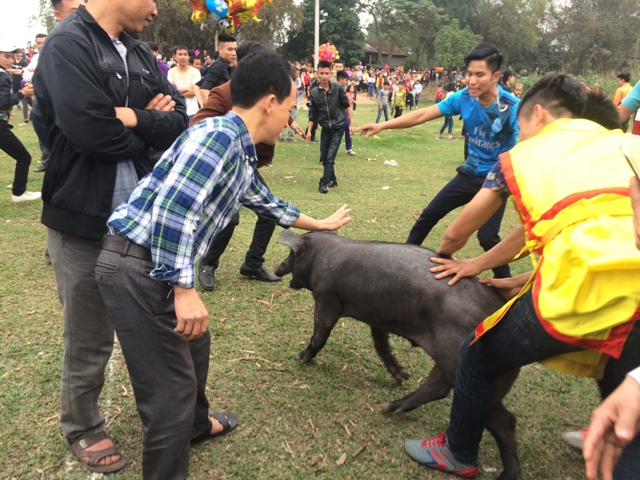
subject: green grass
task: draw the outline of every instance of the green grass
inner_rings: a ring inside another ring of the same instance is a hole
[[[347,318],[338,323],[327,345],[313,365],[299,365],[293,358],[307,343],[312,333],[313,301],[309,292],[288,289],[288,280],[271,285],[242,279],[238,272],[251,238],[256,215],[243,209],[240,224],[216,274],[217,290],[201,295],[209,310],[213,340],[208,390],[213,409],[235,411],[242,421],[234,434],[192,449],[190,478],[276,479],[323,478],[358,479],[451,478],[444,474],[429,472],[410,461],[401,450],[404,440],[433,434],[447,426],[450,398],[406,414],[382,415],[377,406],[413,391],[425,378],[432,364],[425,354],[401,339],[392,339],[397,357],[413,377],[402,386],[397,386],[376,356],[367,326]],[[42,259],[46,241],[45,228],[39,223],[40,203],[14,205],[7,190],[0,197],[0,314],[3,322],[0,348],[0,478],[82,479],[89,475],[66,451],[57,419],[59,413],[58,396],[61,354],[61,314],[52,270]],[[279,143],[273,167],[260,170],[274,193],[298,205],[308,215],[324,217],[346,202],[353,209],[352,220],[339,234],[356,239],[403,242],[421,209],[453,175],[462,158],[463,142],[434,140],[441,121],[408,130],[384,132],[376,139],[354,138],[355,158],[339,152],[336,168],[339,186],[323,196],[316,191],[321,174],[318,145]],[[518,441],[525,479],[576,479],[584,477],[582,457],[561,443],[561,432],[585,426],[598,397],[592,381],[563,375],[535,365],[525,368],[505,403],[518,416]],[[115,479],[141,478],[141,428],[122,355],[116,348],[100,403],[109,421],[109,432],[130,462],[122,472],[109,477]],[[488,434],[480,447],[481,478],[495,478],[502,465],[494,442]],[[14,129],[38,161],[37,142],[30,124]],[[271,269],[288,255],[288,248],[273,241],[267,253],[267,264]],[[14,160],[0,152],[0,186],[11,184]],[[457,212],[453,212],[433,230],[425,245],[436,248],[444,231]],[[357,125],[376,120],[374,106],[361,104],[354,119]],[[511,205],[503,223],[503,233],[518,224]],[[481,253],[474,237],[459,256],[468,257]],[[39,190],[43,174],[30,173],[29,190]],[[516,274],[530,267],[525,259],[514,268]],[[384,160],[396,159],[398,167],[385,166]],[[306,111],[301,111],[299,124],[306,125]],[[345,452],[348,456],[342,466],[335,463]],[[455,132],[459,133],[461,124],[456,121]]]

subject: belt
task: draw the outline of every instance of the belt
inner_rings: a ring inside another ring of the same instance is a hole
[[[117,253],[124,257],[128,256],[147,261],[152,261],[152,258],[150,250],[135,243],[125,237],[114,235],[105,235],[103,238],[102,249],[105,250]]]

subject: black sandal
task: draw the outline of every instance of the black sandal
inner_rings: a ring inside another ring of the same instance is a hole
[[[238,418],[235,414],[227,412],[216,412],[209,415],[214,418],[222,425],[223,429],[219,432],[213,434],[211,433],[212,423],[210,417],[208,423],[208,428],[201,434],[191,439],[191,444],[194,445],[213,438],[225,435],[235,429],[238,423]]]

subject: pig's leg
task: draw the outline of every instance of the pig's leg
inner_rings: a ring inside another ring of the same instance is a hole
[[[301,363],[308,363],[314,358],[325,345],[333,328],[340,317],[342,312],[342,306],[334,302],[330,303],[325,302],[321,302],[316,299],[314,318],[314,332],[309,344],[304,350],[299,353],[298,358]]]
[[[401,384],[403,380],[406,380],[410,378],[404,369],[404,368],[397,360],[393,354],[389,342],[389,333],[376,329],[372,327],[371,331],[376,351],[384,363],[385,366],[389,372],[398,383]]]
[[[504,407],[501,401],[494,406],[486,426],[496,441],[500,452],[504,470],[498,478],[498,480],[521,480],[521,475],[520,463],[518,458],[515,433],[516,419],[514,415]]]
[[[410,411],[426,403],[443,398],[447,396],[452,387],[450,383],[446,378],[443,372],[436,364],[431,371],[426,381],[415,391],[403,398],[389,403],[383,407],[383,411],[388,412],[395,412],[397,413]]]

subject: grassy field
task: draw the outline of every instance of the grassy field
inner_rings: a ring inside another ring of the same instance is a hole
[[[211,366],[208,390],[213,409],[237,412],[241,423],[235,433],[192,449],[190,479],[251,479],[359,479],[452,478],[420,467],[403,454],[403,440],[434,434],[446,427],[451,398],[421,407],[409,414],[381,415],[377,406],[413,391],[425,378],[432,364],[425,353],[401,339],[392,339],[396,355],[413,377],[398,387],[376,356],[367,326],[348,318],[338,323],[327,345],[313,365],[299,365],[293,357],[307,344],[312,332],[313,302],[310,292],[290,290],[287,279],[274,285],[244,280],[238,272],[251,238],[256,215],[243,209],[241,222],[218,270],[216,291],[201,294],[209,310],[212,336]],[[0,261],[0,313],[3,325],[0,353],[0,478],[69,479],[94,478],[66,451],[58,422],[61,345],[61,313],[51,267],[43,261],[47,233],[39,220],[41,203],[12,204],[8,188],[13,176],[14,161],[0,151]],[[306,215],[325,217],[346,202],[353,210],[353,221],[339,233],[353,239],[403,242],[421,209],[454,174],[462,159],[463,141],[434,140],[441,121],[409,130],[383,132],[378,139],[354,139],[355,158],[347,155],[342,147],[335,167],[340,186],[321,196],[317,190],[321,170],[318,145],[279,143],[273,167],[261,169],[274,194],[297,204]],[[518,442],[525,479],[583,479],[582,457],[560,442],[562,432],[585,426],[598,397],[592,381],[558,374],[534,364],[525,368],[505,403],[518,416]],[[141,479],[141,427],[122,355],[117,347],[108,369],[101,405],[108,420],[108,431],[128,460],[128,466],[110,479]],[[494,440],[487,434],[482,444],[480,478],[493,479],[502,468]],[[37,143],[31,124],[14,128],[34,156],[34,167],[38,160]],[[267,253],[267,266],[271,269],[288,255],[288,248],[273,241]],[[458,212],[453,212],[434,229],[424,246],[436,248],[444,230]],[[356,126],[375,119],[375,106],[361,104],[355,117]],[[505,233],[518,223],[510,205],[502,227]],[[481,253],[475,237],[459,256],[468,257]],[[30,173],[29,190],[40,190],[42,174]],[[517,274],[530,266],[523,260],[513,269]],[[306,125],[306,111],[300,112],[300,125]],[[385,166],[384,160],[396,160],[398,167]],[[455,132],[459,135],[461,125],[456,119]]]

